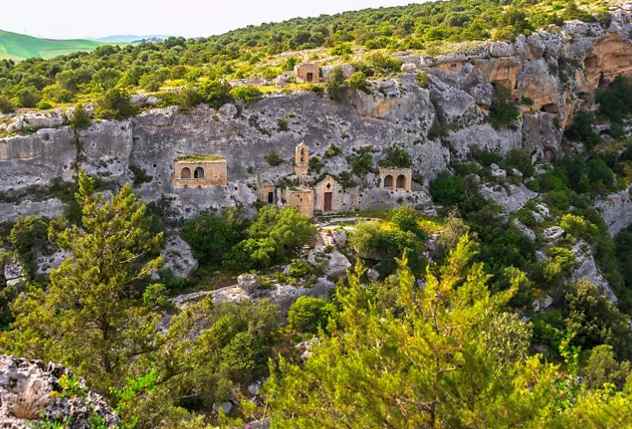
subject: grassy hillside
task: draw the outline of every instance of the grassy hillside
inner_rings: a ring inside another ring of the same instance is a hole
[[[590,21],[607,19],[607,7],[611,0],[451,0],[412,4],[408,6],[364,10],[248,27],[205,39],[188,39],[171,37],[160,43],[145,43],[122,46],[102,46],[91,52],[17,63],[0,61],[0,99],[6,111],[16,107],[35,107],[46,108],[60,104],[97,101],[113,87],[128,92],[171,93],[173,88],[191,87],[194,94],[201,85],[213,89],[221,86],[207,84],[239,79],[261,77],[270,80],[293,68],[296,63],[307,59],[325,64],[352,63],[368,77],[400,69],[392,59],[393,53],[404,50],[421,55],[434,55],[454,49],[456,45],[477,44],[484,40],[512,40],[520,34],[528,34],[544,26],[560,24],[571,19]],[[5,56],[16,57],[35,56],[50,57],[67,50],[92,49],[96,42],[49,42],[48,49],[37,48],[39,44],[29,38],[15,41],[12,45],[22,47],[19,51],[6,50]],[[0,33],[0,60],[3,54],[2,37]],[[264,92],[272,89],[261,87]]]
[[[0,59],[24,60],[30,58],[43,58],[47,59],[80,51],[91,51],[102,44],[95,41],[75,39],[76,40],[62,40],[44,39],[0,30]]]

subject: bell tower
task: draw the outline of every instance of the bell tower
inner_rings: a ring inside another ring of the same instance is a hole
[[[308,146],[302,143],[296,147],[295,152],[295,161],[294,170],[296,175],[300,177],[308,176],[309,172],[309,150]]]

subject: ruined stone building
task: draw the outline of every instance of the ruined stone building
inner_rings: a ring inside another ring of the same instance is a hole
[[[178,158],[174,164],[173,184],[175,188],[205,188],[217,186],[226,186],[228,182],[227,162],[223,157],[215,155],[205,155],[203,156],[195,155]]]
[[[390,168],[380,167],[379,170],[381,188],[388,189],[394,191],[412,192],[412,172],[411,168]]]
[[[294,70],[297,82],[313,83],[317,83],[321,81],[321,69],[319,65],[314,63],[303,63],[296,65]]]
[[[276,190],[274,184],[267,182],[260,182],[258,179],[257,188],[258,200],[265,204],[275,204],[277,200],[276,194]]]
[[[309,218],[314,217],[314,193],[313,189],[305,187],[299,187],[295,188],[290,188],[285,190],[284,193],[285,206],[297,209],[300,213]]]

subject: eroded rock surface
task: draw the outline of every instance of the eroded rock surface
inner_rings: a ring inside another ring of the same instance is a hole
[[[119,419],[101,396],[88,390],[84,383],[80,380],[81,395],[70,395],[64,393],[60,380],[63,376],[72,377],[72,372],[62,367],[51,363],[47,364],[40,361],[32,361],[9,356],[0,356],[0,427],[7,429],[29,429],[43,424],[56,422],[65,425],[69,429],[92,429],[91,419],[98,416],[108,428],[118,427]]]

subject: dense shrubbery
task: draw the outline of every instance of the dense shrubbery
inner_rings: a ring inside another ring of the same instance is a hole
[[[490,123],[495,129],[506,128],[512,125],[519,116],[519,111],[517,105],[511,98],[511,94],[509,90],[501,86],[496,86],[495,93],[490,112]]]
[[[225,254],[244,238],[246,223],[235,210],[229,210],[221,214],[203,214],[193,219],[186,222],[183,227],[183,238],[191,245],[194,255],[201,263],[206,264],[216,265],[221,263]]]

